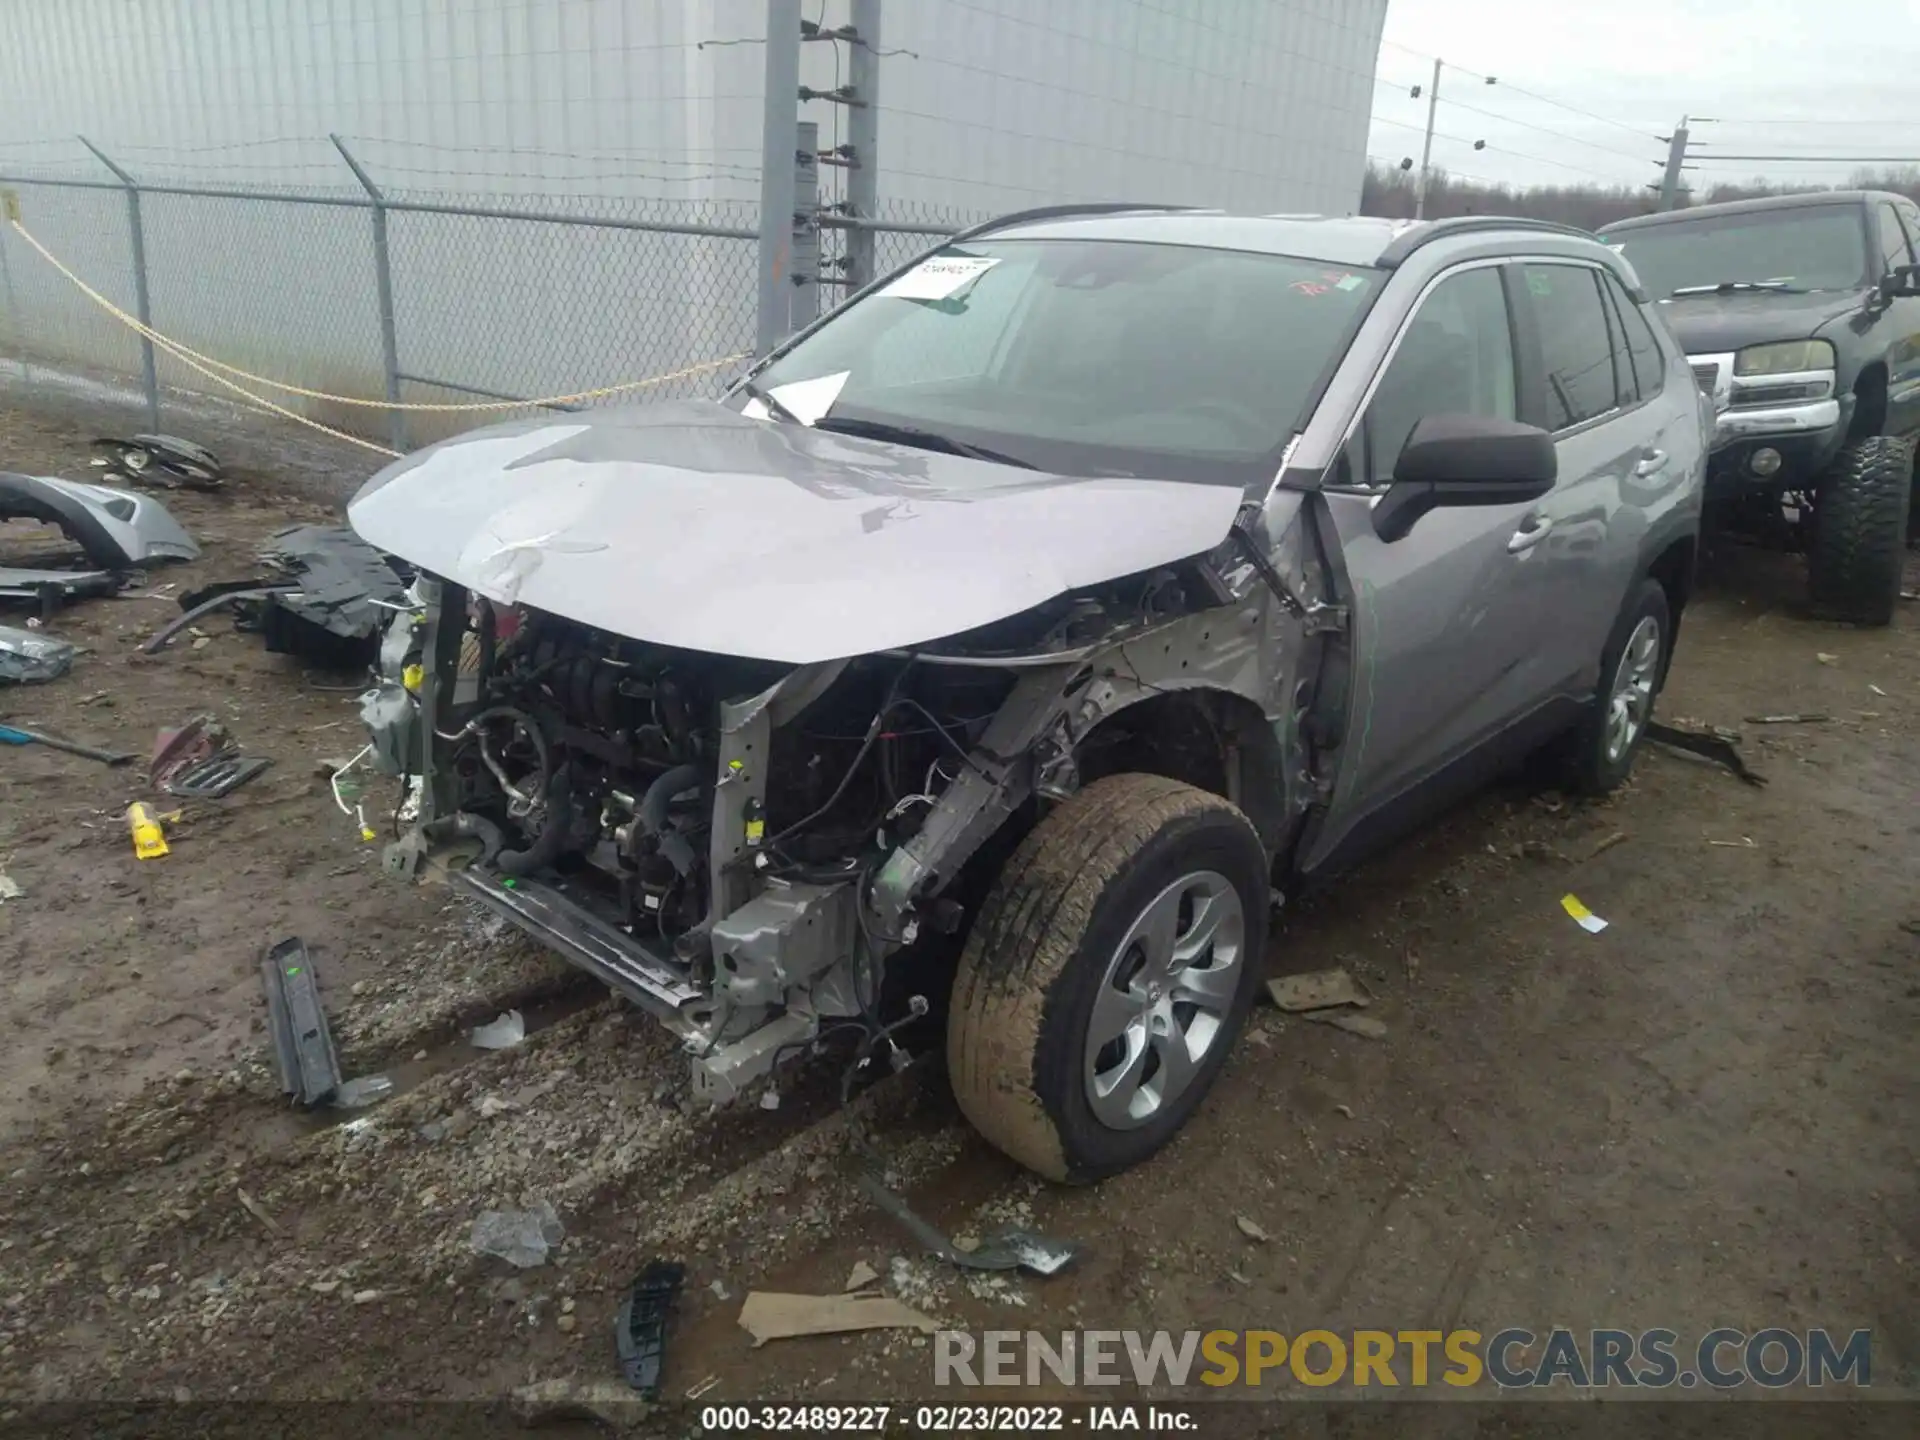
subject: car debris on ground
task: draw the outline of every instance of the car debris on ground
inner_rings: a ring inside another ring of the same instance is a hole
[[[864,1290],[878,1283],[880,1277],[876,1269],[864,1259],[855,1262],[843,1287],[843,1291],[849,1293]]]
[[[1353,1014],[1346,1010],[1330,1009],[1303,1013],[1301,1018],[1315,1023],[1322,1024],[1368,1039],[1385,1039],[1389,1032],[1385,1023],[1373,1017]]]
[[[0,683],[41,683],[56,679],[67,673],[77,652],[77,647],[66,641],[29,630],[0,625]]]
[[[89,463],[109,471],[106,478],[165,488],[219,489],[224,479],[222,463],[207,449],[191,441],[165,434],[137,434],[123,438],[101,437],[91,442],[97,453]]]
[[[1280,977],[1267,982],[1267,990],[1275,1005],[1284,1012],[1297,1013],[1343,1006],[1366,1008],[1371,1001],[1347,971],[1341,968]]]
[[[655,1260],[642,1269],[616,1315],[616,1350],[626,1384],[648,1400],[657,1396],[664,1364],[666,1332],[685,1279],[685,1268],[676,1262]]]
[[[0,725],[0,744],[19,746],[37,744],[47,748],[95,760],[110,766],[119,766],[130,762],[135,757],[130,754],[56,737],[39,730],[11,725]]]
[[[149,780],[166,793],[183,798],[212,799],[224,796],[264,771],[272,763],[268,758],[240,756],[235,739],[213,715],[204,712],[191,717],[181,726],[158,731],[149,764]]]
[[[305,942],[298,937],[290,937],[270,948],[260,965],[268,1005],[270,1030],[282,1092],[309,1109],[329,1101],[342,1083],[337,1055]]]
[[[303,525],[277,531],[258,556],[263,574],[186,591],[178,600],[184,612],[142,644],[142,653],[156,653],[201,617],[225,607],[233,607],[239,630],[260,633],[268,653],[298,655],[330,668],[363,670],[375,660],[382,628],[391,612],[404,608],[411,571],[342,527]]]
[[[1250,1240],[1260,1243],[1268,1243],[1271,1238],[1264,1228],[1246,1216],[1235,1216],[1235,1223],[1240,1233]]]
[[[1669,749],[1720,764],[1750,786],[1761,787],[1767,783],[1766,779],[1747,766],[1737,747],[1737,733],[1718,730],[1689,730],[1650,720],[1645,727],[1646,739]]]
[[[0,902],[12,899],[22,898],[23,892],[17,882],[4,872],[0,872]]]
[[[1747,723],[1759,725],[1814,724],[1829,722],[1831,717],[1827,713],[1810,712],[1761,715],[1752,715],[1745,717]]]
[[[755,1291],[748,1294],[737,1322],[752,1335],[755,1348],[775,1339],[843,1333],[871,1329],[911,1328],[928,1335],[940,1329],[937,1321],[895,1299],[879,1295],[844,1294],[826,1295],[788,1294]]]
[[[1329,1025],[1366,1038],[1381,1039],[1389,1033],[1386,1025],[1379,1020],[1350,1013],[1370,1006],[1371,998],[1360,984],[1342,967],[1328,970],[1280,977],[1267,982],[1268,994],[1278,1008],[1307,1020]],[[1409,969],[1409,979],[1417,968],[1417,959]]]
[[[523,1016],[518,1009],[510,1009],[488,1023],[474,1027],[470,1036],[470,1042],[474,1047],[486,1050],[499,1050],[513,1047],[524,1040],[526,1032]]]
[[[469,1247],[475,1254],[495,1256],[520,1269],[532,1268],[544,1265],[552,1249],[560,1244],[565,1235],[564,1226],[551,1203],[541,1198],[526,1200],[524,1209],[483,1211],[475,1218],[470,1232]]]
[[[43,620],[68,601],[91,596],[112,595],[143,582],[146,566],[171,561],[189,561],[199,558],[199,545],[156,498],[134,492],[55,478],[0,471],[0,521],[23,520],[56,527],[70,543],[61,551],[22,557],[43,562],[32,566],[0,565],[0,598],[37,602]]]
[[[919,1242],[927,1252],[965,1270],[999,1272],[1021,1269],[1043,1278],[1059,1273],[1080,1253],[1078,1244],[1059,1241],[1014,1226],[964,1248],[918,1214],[881,1179],[876,1167],[859,1176],[861,1188]]]

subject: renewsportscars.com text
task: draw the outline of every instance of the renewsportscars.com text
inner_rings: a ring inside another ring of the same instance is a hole
[[[1732,1328],[1715,1329],[1687,1342],[1671,1329],[1502,1329],[1487,1335],[1475,1330],[1229,1331],[938,1332],[933,1345],[934,1382],[941,1386],[1142,1385],[1229,1387],[1285,1384],[1365,1387],[1634,1388],[1727,1389],[1871,1384],[1871,1332],[1796,1331],[1775,1327],[1748,1332]]]

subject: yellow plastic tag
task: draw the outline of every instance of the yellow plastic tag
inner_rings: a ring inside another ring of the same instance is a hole
[[[747,821],[745,825],[745,835],[748,845],[759,845],[764,837],[765,822],[761,819],[753,819]]]
[[[408,665],[403,669],[402,678],[404,688],[410,693],[418,693],[424,681],[424,667],[419,663]]]
[[[1607,927],[1608,922],[1596,915],[1575,896],[1569,893],[1562,896],[1561,904],[1564,911],[1578,924],[1590,933],[1598,933]]]

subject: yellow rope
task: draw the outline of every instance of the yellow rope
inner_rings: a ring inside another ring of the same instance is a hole
[[[148,326],[90,286],[33,236],[16,218],[10,225],[44,260],[103,310],[189,367],[279,414],[390,456],[398,452],[357,439],[264,400],[210,372],[216,369],[250,382],[293,395],[348,406],[397,411],[436,413],[501,412],[526,408],[574,404],[649,387],[721,369],[748,357],[752,352],[744,351],[643,379],[567,394],[520,400],[450,403],[408,403],[343,396],[265,378],[198,352]]]

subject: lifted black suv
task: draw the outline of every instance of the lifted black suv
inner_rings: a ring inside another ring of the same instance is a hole
[[[1825,612],[1861,624],[1887,624],[1898,601],[1905,551],[1916,518],[1914,444],[1920,428],[1920,207],[1903,195],[1876,192],[1826,192],[1711,205],[1617,222],[1599,233],[1632,266],[1688,356],[1699,385],[1714,398],[1717,420],[1708,484],[1709,522],[1779,540],[1806,551],[1813,602]]]

